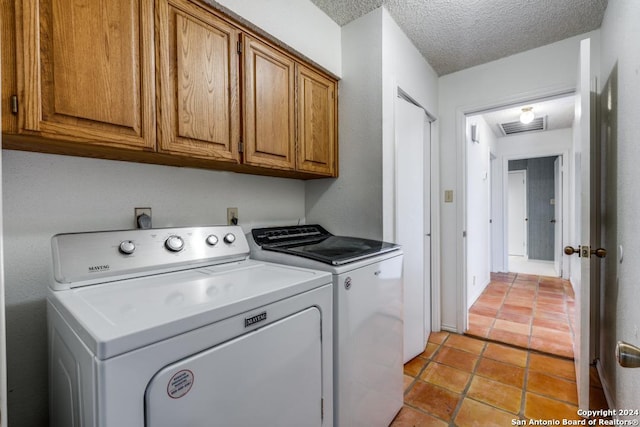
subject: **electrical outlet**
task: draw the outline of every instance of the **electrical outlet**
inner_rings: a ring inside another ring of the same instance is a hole
[[[230,225],[237,225],[239,221],[238,211],[238,207],[228,207],[227,210],[227,224]]]
[[[134,223],[136,228],[151,228],[152,209],[149,207],[135,207],[134,210]],[[141,215],[146,215],[149,219],[141,222]]]

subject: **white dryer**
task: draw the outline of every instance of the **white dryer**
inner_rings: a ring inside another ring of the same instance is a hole
[[[249,236],[252,258],[330,272],[333,277],[334,307],[334,424],[339,427],[387,427],[403,406],[403,288],[402,263],[403,253],[397,244],[355,237],[333,235],[319,225],[294,226],[253,229]]]
[[[55,280],[48,294],[50,397],[50,419],[53,427],[263,426],[329,426],[333,425],[332,390],[332,295],[331,274],[248,259],[249,247],[240,227],[208,227],[118,231],[56,235],[52,240]]]

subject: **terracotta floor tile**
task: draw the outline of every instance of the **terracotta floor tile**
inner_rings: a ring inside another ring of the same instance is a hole
[[[428,412],[446,421],[449,421],[461,397],[459,394],[450,391],[432,384],[419,381],[413,387],[405,397],[405,402],[411,405]]]
[[[501,342],[525,348],[528,348],[529,336],[501,330],[497,329],[492,329],[489,334],[489,339],[495,340]]]
[[[526,367],[528,354],[527,351],[518,349],[495,343],[488,343],[482,357],[521,367]]]
[[[530,344],[529,343],[530,348],[543,352],[568,358],[573,358],[573,346],[571,341],[562,342],[554,341],[550,340],[546,338],[536,337],[531,337]]]
[[[555,377],[554,377],[538,372],[533,371],[528,373],[527,386],[527,391],[533,392],[572,404],[577,405],[578,403],[577,388],[576,383]]]
[[[428,341],[429,342],[437,344],[441,344],[448,337],[449,333],[444,331],[439,331],[441,332],[431,332],[429,336]]]
[[[434,417],[407,406],[404,406],[389,427],[448,427],[447,423]]]
[[[594,387],[590,387],[589,400],[589,405],[590,409],[594,410],[601,409],[609,409],[604,392],[602,388]]]
[[[498,307],[502,304],[504,300],[504,296],[502,296],[483,295],[478,298],[474,304],[478,304],[491,307]]]
[[[406,392],[409,386],[411,385],[415,378],[407,375],[403,375],[403,390]]]
[[[478,376],[474,376],[468,391],[467,396],[490,405],[507,411],[516,415],[520,410],[522,393],[520,389]]]
[[[558,321],[565,322],[566,322],[568,317],[566,313],[552,312],[536,309],[534,313],[534,318],[538,318]]]
[[[472,324],[483,327],[491,327],[496,319],[493,317],[489,317],[476,314],[470,312],[469,317],[469,323]]]
[[[575,369],[573,361],[558,358],[539,354],[532,353],[530,354],[529,369],[531,371],[541,372],[549,375],[563,378],[575,382]]]
[[[472,372],[478,360],[478,356],[467,352],[448,347],[442,347],[433,360],[467,372]]]
[[[495,317],[498,319],[508,320],[513,322],[526,324],[530,324],[532,317],[531,315],[513,313],[505,312],[501,312]]]
[[[485,306],[477,305],[473,305],[469,310],[470,313],[478,314],[484,316],[495,317],[498,312],[498,308],[490,308]]]
[[[536,310],[543,311],[559,313],[563,314],[567,312],[566,311],[564,304],[558,304],[554,303],[552,304],[540,302],[537,302],[536,306]]]
[[[523,281],[536,282],[536,283],[540,280],[540,276],[536,276],[535,274],[529,274],[519,273],[516,277],[516,281]]]
[[[516,306],[508,304],[504,304],[502,307],[502,312],[507,312],[524,315],[531,315],[533,311],[532,307],[526,307]]]
[[[483,357],[480,361],[476,369],[476,374],[504,384],[520,388],[524,387],[525,368],[507,364]]]
[[[424,381],[437,385],[457,393],[462,393],[466,387],[471,376],[469,372],[462,371],[442,364],[433,362],[429,364],[420,377]]]
[[[527,307],[532,307],[533,305],[533,300],[532,298],[528,298],[514,297],[508,296],[503,303],[514,306]]]
[[[539,326],[533,326],[532,331],[532,336],[537,337],[543,338],[548,340],[560,342],[572,342],[572,336],[569,332],[561,331],[554,329],[547,328]]]
[[[476,427],[480,426],[493,427],[500,427],[512,425],[512,420],[514,419],[514,415],[500,410],[491,406],[481,403],[469,398],[465,398],[455,418],[455,425],[461,427]]]
[[[482,327],[470,324],[469,328],[465,331],[465,335],[468,335],[483,338],[487,338],[490,330],[490,328],[486,327]]]
[[[449,338],[444,344],[444,346],[450,347],[469,352],[475,354],[479,355],[485,347],[485,343],[484,341],[472,338],[457,334],[450,334]]]
[[[417,377],[421,371],[424,366],[428,363],[428,360],[419,356],[407,362],[404,366],[404,374],[413,377]]]
[[[538,318],[533,318],[533,326],[536,327],[536,326],[541,327],[552,329],[565,332],[570,332],[570,328],[568,322],[564,322],[555,320],[544,319]]]
[[[425,348],[425,350],[418,356],[428,359],[430,359],[438,348],[439,348],[439,345],[429,342],[428,342]]]
[[[497,319],[494,325],[494,329],[499,329],[505,331],[512,332],[518,334],[526,335],[530,334],[531,327],[527,324],[514,322],[506,320]]]
[[[569,419],[573,420],[581,418],[577,414],[578,406],[571,405],[533,393],[527,392],[526,394],[525,409],[524,416],[530,419],[558,419],[556,420]]]
[[[509,292],[507,297],[524,298],[530,300],[534,299],[536,295],[536,291],[534,287],[530,287],[526,288],[512,288]]]

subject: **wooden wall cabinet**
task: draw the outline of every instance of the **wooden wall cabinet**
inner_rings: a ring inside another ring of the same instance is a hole
[[[297,170],[329,176],[335,176],[337,172],[337,130],[336,113],[337,109],[336,82],[303,65],[298,65],[297,70],[298,103],[297,138]]]
[[[295,77],[295,61],[277,50],[247,35],[243,35],[244,109],[244,159],[246,164],[289,170],[295,170]]]
[[[19,131],[25,134],[33,134],[47,138],[152,150],[155,145],[155,95],[153,41],[153,9],[151,0],[115,0],[95,2],[83,2],[79,6],[77,0],[37,1],[16,1],[17,27],[17,44]]]
[[[206,5],[192,0],[120,0],[98,1],[62,0],[2,2],[2,100],[17,106],[17,112],[3,107],[3,148],[152,163],[230,170],[239,172],[299,178],[314,178],[337,175],[337,82],[248,29]]]
[[[240,122],[237,41],[240,34],[236,28],[203,9],[186,0],[159,0],[157,4],[157,46],[159,107],[158,114],[158,149],[162,152],[200,157],[239,163]]]

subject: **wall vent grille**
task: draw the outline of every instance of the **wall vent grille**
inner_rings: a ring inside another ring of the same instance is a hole
[[[505,136],[523,133],[527,132],[542,131],[546,130],[547,126],[547,116],[535,118],[530,124],[524,124],[519,121],[512,122],[506,123],[501,123],[499,126],[501,131]]]

